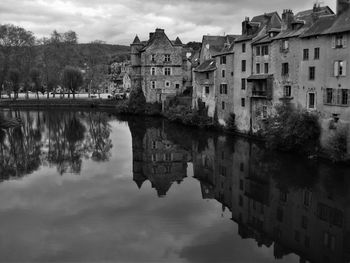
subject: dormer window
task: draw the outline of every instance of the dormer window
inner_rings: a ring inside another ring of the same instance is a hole
[[[171,61],[170,58],[170,54],[165,54],[164,57],[164,61],[166,62],[170,62]]]

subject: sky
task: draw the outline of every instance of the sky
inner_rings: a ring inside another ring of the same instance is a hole
[[[0,0],[0,24],[15,24],[33,32],[38,37],[49,36],[52,31],[64,32],[70,30],[75,31],[78,35],[80,44],[97,40],[101,40],[111,44],[118,44],[129,45],[137,33],[142,40],[147,40],[148,34],[156,28],[163,28],[170,39],[175,39],[178,35],[184,43],[191,41],[201,41],[203,35],[239,34],[241,30],[241,23],[246,16],[250,17],[272,11],[278,11],[280,15],[284,9],[292,9],[295,13],[302,10],[311,9],[316,0],[271,0],[265,1],[251,0],[131,0]],[[336,0],[318,1],[323,5],[328,5],[335,11]]]

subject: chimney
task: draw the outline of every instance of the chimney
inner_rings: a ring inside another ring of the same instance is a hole
[[[155,33],[154,32],[151,32],[150,31],[149,36],[150,41],[153,37]]]
[[[320,3],[315,3],[313,7],[312,17],[312,21],[315,22],[319,19],[321,8]]]
[[[244,21],[242,23],[242,35],[246,35],[248,32],[249,21],[250,21],[249,17],[246,17]]]
[[[289,9],[285,9],[282,14],[282,24],[281,29],[282,31],[290,29],[292,29],[292,24],[294,21],[294,16],[293,11]]]
[[[348,9],[349,9],[350,4],[350,0],[337,0],[337,15],[339,15]]]

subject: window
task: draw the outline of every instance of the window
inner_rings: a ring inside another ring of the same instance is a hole
[[[315,93],[309,93],[308,96],[309,97],[308,102],[308,108],[311,109],[315,109]]]
[[[244,90],[246,89],[246,80],[247,79],[243,78],[241,80],[241,89]]]
[[[285,202],[287,202],[287,193],[285,191],[281,191],[280,189],[280,201]]]
[[[256,65],[256,74],[260,74],[260,65],[258,62]]]
[[[289,64],[287,63],[282,63],[282,76],[287,76],[289,73]]]
[[[269,65],[270,64],[266,63],[264,65],[264,73],[267,74],[269,73]]]
[[[262,47],[258,46],[256,48],[256,56],[260,56],[261,54],[261,48]]]
[[[335,48],[346,48],[347,44],[347,40],[346,36],[339,34],[340,35],[333,36],[332,41],[332,47]]]
[[[166,81],[165,84],[166,87],[170,87],[170,82],[168,81]]]
[[[240,171],[243,172],[244,172],[244,163],[240,163]]]
[[[156,145],[156,141],[152,141],[152,149],[156,149],[157,148]]]
[[[151,85],[152,89],[155,89],[156,87],[156,82],[155,81],[151,81]]]
[[[209,79],[210,75],[207,71],[206,75],[206,79]]]
[[[341,104],[344,105],[348,105],[348,89],[342,89],[341,92]]]
[[[308,225],[308,218],[306,216],[302,216],[301,222],[301,226],[303,229],[307,229]]]
[[[242,53],[245,53],[246,51],[246,45],[244,42],[242,45]]]
[[[245,107],[245,98],[242,98],[241,101],[241,106],[244,107]]]
[[[243,205],[243,198],[240,194],[239,199],[239,206],[242,207]]]
[[[165,69],[164,67],[164,75],[169,76],[171,75],[171,68],[166,67]]]
[[[225,102],[222,102],[222,110],[225,110]]]
[[[283,52],[287,52],[289,49],[289,41],[287,40],[282,40],[281,45],[281,51]]]
[[[152,67],[151,70],[151,75],[154,75],[152,76],[156,75],[156,68]]]
[[[320,48],[315,48],[314,51],[314,59],[317,60],[320,58]]]
[[[170,62],[171,61],[170,58],[170,54],[165,54],[164,57],[164,61],[166,62]]]
[[[269,47],[266,45],[261,47],[261,52],[263,56],[265,55],[269,55]]]
[[[226,56],[221,56],[220,59],[220,64],[226,64]]]
[[[152,154],[151,158],[152,162],[156,162],[157,160],[157,155],[156,154]]]
[[[335,61],[334,64],[334,76],[346,76],[346,71],[347,65],[346,61]]]
[[[227,84],[220,84],[220,94],[227,94]]]
[[[224,69],[222,71],[222,78],[225,78],[225,74],[226,76],[225,72],[226,73]]]
[[[171,153],[168,153],[164,154],[164,161],[170,162],[171,160],[172,162],[172,157]]]
[[[205,89],[205,93],[208,94],[209,94],[210,91],[209,86],[206,86]]]
[[[151,62],[155,62],[155,54],[152,54],[151,57]]]
[[[262,114],[261,112],[262,116],[262,119],[267,119],[267,114],[268,116],[267,111],[267,107],[268,106],[264,105],[262,107]]]
[[[333,89],[329,88],[327,88],[326,91],[326,103],[328,104],[332,104],[333,102]]]
[[[246,60],[242,60],[241,63],[241,68],[242,72],[246,72]]]
[[[315,80],[315,67],[309,67],[309,80]]]
[[[284,91],[283,96],[289,98],[287,97],[291,97],[291,86],[287,85],[288,86],[284,86]]]
[[[303,52],[303,60],[309,60],[309,49],[304,49]]]
[[[324,246],[329,249],[333,251],[335,250],[335,236],[327,232],[324,232]]]

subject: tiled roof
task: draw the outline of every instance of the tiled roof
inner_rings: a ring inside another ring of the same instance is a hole
[[[344,11],[338,16],[337,17],[333,24],[329,29],[324,32],[326,34],[332,34],[341,33],[345,32],[350,31],[350,8],[349,8],[345,11]]]
[[[302,11],[296,14],[295,16],[295,20],[305,21],[305,24],[310,25],[312,22],[312,15],[314,11],[314,9],[310,9],[308,10]],[[334,14],[332,10],[327,6],[323,6],[325,7],[319,7],[318,12],[317,10],[317,15],[320,16],[331,14]]]
[[[318,35],[322,34],[333,25],[334,21],[336,20],[336,16],[334,15],[329,15],[331,16],[327,16],[321,17],[309,28],[299,37],[309,37]]]
[[[195,70],[195,72],[208,72],[216,70],[216,64],[215,59],[210,59],[203,62],[203,63],[198,66]]]
[[[215,54],[220,53],[226,42],[226,36],[203,36],[202,45],[206,45],[209,44],[209,49],[213,57]]]

